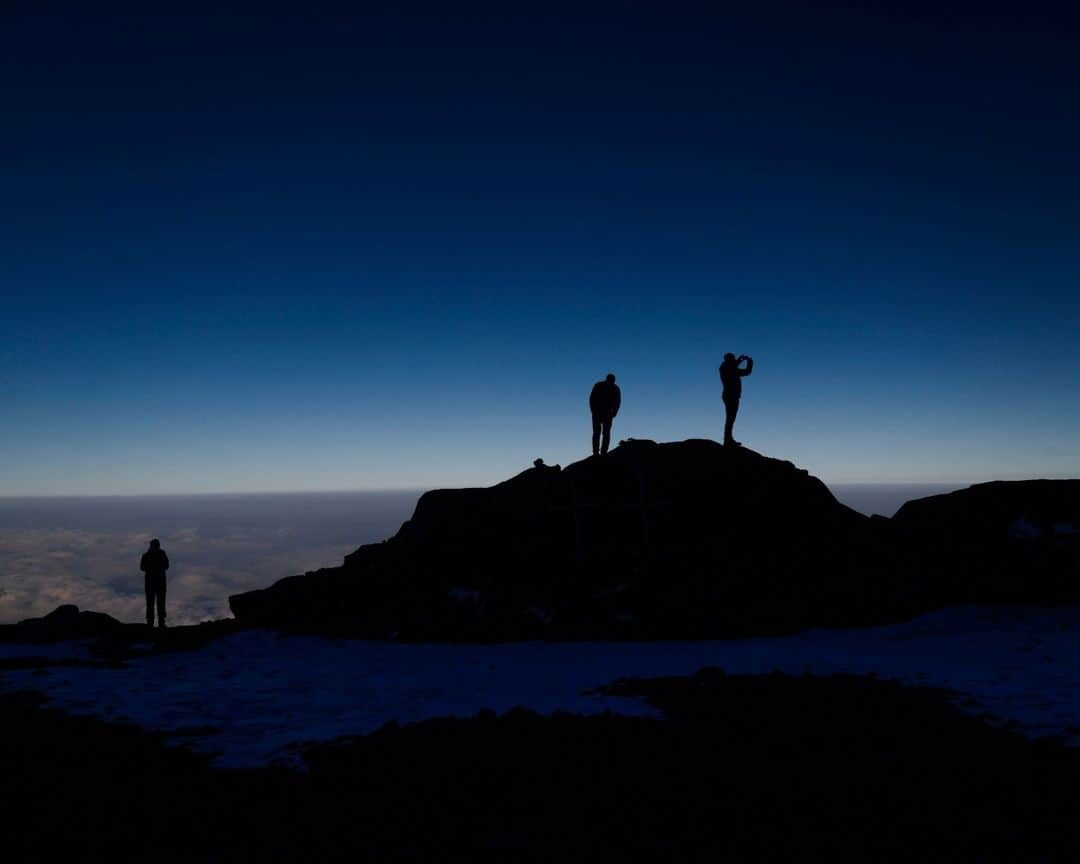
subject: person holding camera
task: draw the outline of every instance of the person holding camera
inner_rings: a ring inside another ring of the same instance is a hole
[[[725,406],[725,414],[724,445],[729,446],[739,446],[740,442],[733,439],[733,427],[738,411],[742,388],[742,378],[751,374],[753,367],[753,359],[747,355],[741,355],[737,357],[731,353],[725,353],[722,365],[718,368],[723,386],[722,398]],[[739,368],[744,360],[746,364],[745,368]]]

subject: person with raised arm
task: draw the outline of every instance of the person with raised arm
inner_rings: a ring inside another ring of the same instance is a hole
[[[724,445],[729,446],[737,446],[741,444],[733,438],[733,428],[738,411],[742,390],[742,378],[751,374],[754,365],[752,357],[745,355],[736,356],[731,353],[725,353],[722,365],[718,368],[723,386],[722,397],[725,409]],[[739,367],[745,361],[745,368]]]

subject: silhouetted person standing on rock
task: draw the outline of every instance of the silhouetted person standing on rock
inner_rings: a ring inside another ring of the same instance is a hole
[[[148,551],[143,554],[140,563],[140,568],[145,574],[146,612],[147,626],[153,627],[155,603],[157,608],[157,616],[159,627],[164,628],[166,616],[165,606],[166,592],[166,572],[169,567],[169,561],[166,553],[162,550],[158,539],[151,539]]]
[[[741,378],[750,375],[753,369],[753,359],[745,354],[736,358],[732,353],[726,353],[722,364],[719,369],[723,387],[722,397],[726,412],[724,435],[724,445],[738,446],[740,442],[733,440],[733,427],[738,411],[742,388]],[[746,360],[746,369],[739,368],[740,363]]]
[[[594,456],[608,453],[612,421],[617,414],[621,404],[621,390],[615,383],[615,374],[608,374],[604,380],[596,383],[593,387],[589,399],[589,405],[592,416],[592,450]]]

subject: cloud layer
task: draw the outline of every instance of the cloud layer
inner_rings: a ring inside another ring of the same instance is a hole
[[[227,595],[264,586],[286,576],[340,563],[344,555],[358,546],[391,536],[411,513],[419,493],[344,493],[340,494],[169,497],[165,498],[9,499],[0,503],[0,624],[43,615],[64,602],[107,613],[123,621],[142,621],[145,610],[143,577],[137,566],[151,536],[159,538],[170,558],[167,605],[170,623],[183,624],[228,616]]]

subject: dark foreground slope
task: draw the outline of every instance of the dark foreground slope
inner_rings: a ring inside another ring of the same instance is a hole
[[[36,696],[0,694],[5,733],[0,739],[0,819],[5,861],[600,861],[1068,861],[1080,854],[1080,811],[1075,794],[1080,775],[1077,752],[1046,742],[1033,742],[961,713],[933,691],[866,679],[769,676],[739,677],[706,670],[693,677],[624,682],[615,691],[643,696],[665,712],[660,718],[560,715],[548,719],[525,711],[388,727],[369,736],[310,751],[307,774],[271,768],[241,772],[212,770],[204,758],[166,747],[151,733],[41,708]]]
[[[433,491],[420,498],[414,515],[391,540],[359,548],[341,566],[283,580],[270,588],[230,597],[232,612],[242,623],[379,638],[474,640],[612,638],[694,638],[792,631],[811,626],[878,622],[914,611],[918,590],[907,576],[901,578],[879,524],[838,503],[822,482],[787,462],[702,439],[678,443],[626,442],[605,457],[583,460],[564,469],[540,465],[492,488]]]

